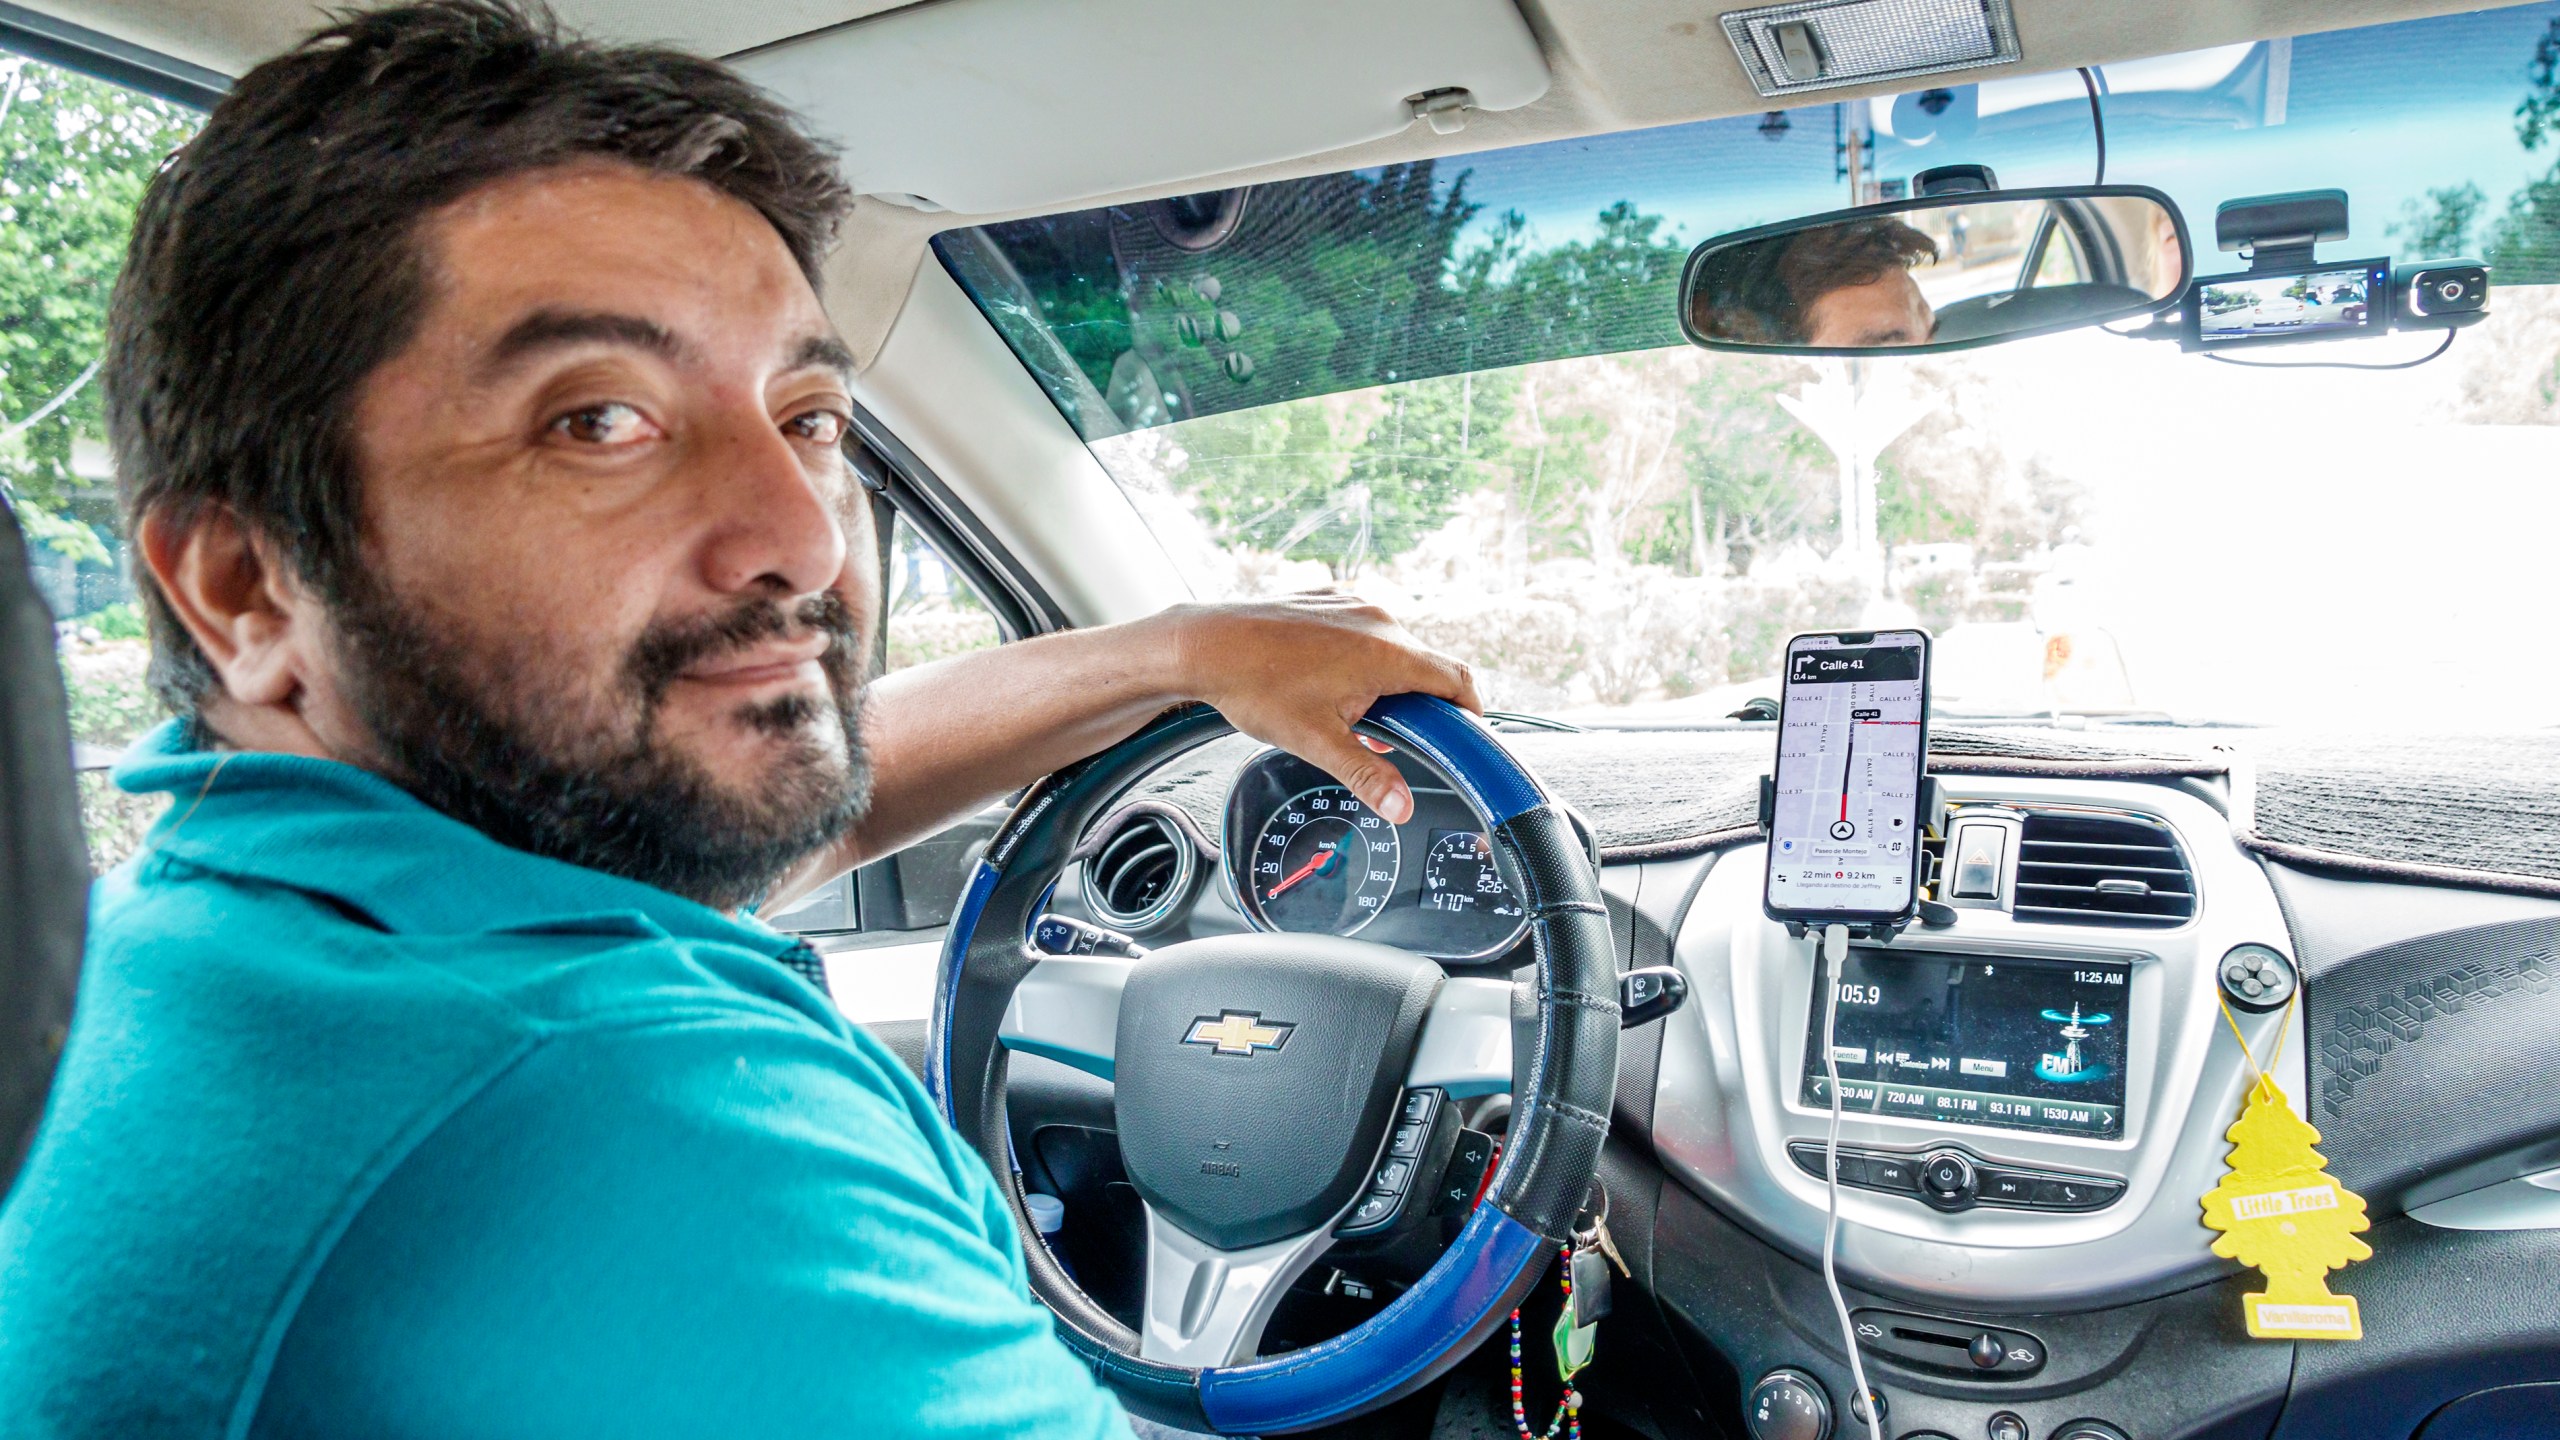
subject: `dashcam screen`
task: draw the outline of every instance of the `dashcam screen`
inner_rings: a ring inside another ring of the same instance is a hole
[[[2201,279],[2196,286],[2198,337],[2206,343],[2282,338],[2360,330],[2372,326],[2381,296],[2371,268],[2358,265],[2297,275],[2246,275]]]

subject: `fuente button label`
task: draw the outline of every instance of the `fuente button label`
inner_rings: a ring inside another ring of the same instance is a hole
[[[2335,1210],[2339,1203],[2334,1186],[2317,1186],[2233,1197],[2231,1204],[2234,1217],[2239,1220],[2253,1220],[2319,1210]]]

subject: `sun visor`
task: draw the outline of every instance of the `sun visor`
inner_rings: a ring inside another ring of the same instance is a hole
[[[1511,0],[1303,0],[1299,3],[1205,3],[1187,0],[937,0],[738,56],[736,66],[794,106],[843,149],[845,170],[857,191],[937,210],[982,213],[1064,207],[1096,197],[1320,153],[1398,133],[1417,122],[1454,130],[1469,109],[1505,110],[1531,103],[1547,90],[1551,77],[1533,34]]]

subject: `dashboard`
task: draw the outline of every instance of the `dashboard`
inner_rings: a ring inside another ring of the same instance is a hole
[[[1323,770],[1274,748],[1247,760],[1229,787],[1221,829],[1222,870],[1231,900],[1248,923],[1259,929],[1356,936],[1455,963],[1479,963],[1505,954],[1519,942],[1527,921],[1512,859],[1496,853],[1487,825],[1428,763],[1401,752],[1388,752],[1414,791],[1415,811],[1402,825],[1384,820]]]
[[[2235,787],[2215,780],[2028,773],[1939,774],[1926,863],[1935,912],[1886,943],[1853,945],[1837,971],[1760,908],[1766,857],[1755,833],[1725,828],[1711,844],[1620,849],[1600,873],[1627,967],[1675,965],[1689,984],[1683,1008],[1624,1035],[1619,1093],[1602,1178],[1642,1306],[1621,1295],[1608,1347],[1624,1361],[1589,1387],[1591,1405],[1650,1404],[1653,1434],[1863,1436],[1820,1263],[1830,1207],[1824,1152],[1838,1075],[1837,1273],[1891,1437],[2405,1437],[2478,1390],[2520,1384],[2560,1415],[2560,1301],[2541,1279],[2511,1295],[2446,1275],[2560,1274],[2560,1109],[2547,1085],[2560,1008],[2560,899],[2337,877],[2271,861],[2239,840]],[[1138,938],[1150,945],[1240,928],[1344,934],[1400,946],[1477,974],[1527,974],[1516,875],[1461,796],[1416,755],[1394,756],[1416,792],[1416,815],[1392,826],[1304,761],[1242,741],[1103,821],[1057,903],[1072,910],[1096,891],[1091,868],[1144,823],[1199,861]],[[2249,1340],[2239,1300],[2264,1282],[2213,1253],[2198,1201],[2223,1173],[2229,1126],[2261,1062],[2322,1140],[2334,1173],[2372,1201],[2374,1258],[2330,1278],[2363,1302],[2369,1338],[2351,1347]],[[1604,843],[1645,806],[1709,794],[1711,774],[1670,769],[1670,741],[1505,735],[1566,800],[1588,808]],[[1311,1274],[1331,1288],[1282,1312],[1302,1344],[1375,1313],[1428,1258],[1348,1245]],[[1025,1172],[1067,1194],[1109,1166],[1063,1138],[1109,1125],[1108,1095],[1016,1105]],[[2473,1379],[2428,1368],[2474,1349],[2501,1357]],[[2499,1098],[2458,1115],[2432,1109],[2429,1097],[2457,1091]],[[1466,1102],[1463,1124],[1498,1134],[1502,1102]],[[1821,1025],[1826,992],[1840,1000],[1826,1066]],[[1662,778],[1623,773],[1634,745]]]

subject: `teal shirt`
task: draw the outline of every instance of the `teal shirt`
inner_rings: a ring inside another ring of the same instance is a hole
[[[0,1220],[0,1428],[12,1436],[1066,1436],[1127,1436],[1127,1422],[1028,1296],[1016,1236],[993,1180],[896,1060],[775,959],[795,942],[652,888],[503,847],[361,769],[308,758],[192,751],[174,724],[149,737],[117,772],[120,785],[173,796],[142,855],[98,883],[79,1009],[43,1131]]]

